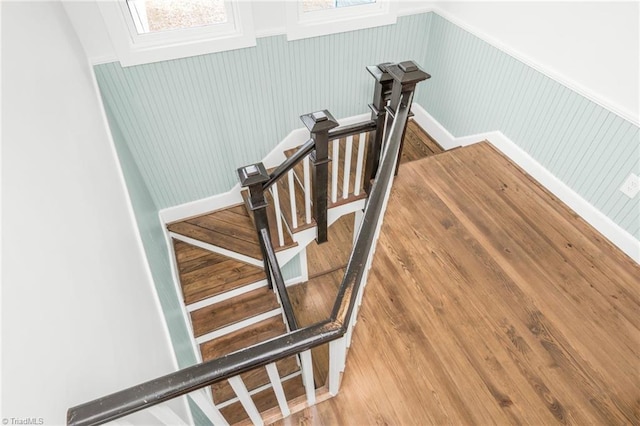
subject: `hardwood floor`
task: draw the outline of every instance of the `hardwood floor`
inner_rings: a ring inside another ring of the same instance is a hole
[[[395,182],[354,335],[339,395],[284,419],[279,424],[331,425],[414,424],[640,424],[640,267],[486,142],[403,165]],[[330,295],[331,282],[325,289],[308,287],[307,293]],[[310,311],[313,304],[298,300]]]

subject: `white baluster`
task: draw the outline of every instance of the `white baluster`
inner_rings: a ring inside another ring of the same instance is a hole
[[[345,346],[349,349],[353,332],[357,319],[358,312],[358,308],[359,307],[355,306],[353,311],[352,312],[351,318],[348,324],[348,327],[347,332],[345,335]]]
[[[208,418],[215,425],[228,426],[228,423],[224,417],[213,403],[208,394],[204,391],[197,391],[189,394],[193,401]]]
[[[337,139],[332,141],[333,146],[332,167],[332,172],[331,195],[331,199],[334,204],[337,200],[338,184],[339,148],[339,140]]]
[[[337,395],[340,385],[340,374],[344,369],[346,353],[345,337],[329,342],[329,393],[333,396]]]
[[[288,173],[288,181],[290,196],[290,204],[292,220],[292,228],[295,229],[298,227],[298,221],[296,209],[296,201],[295,197],[296,189],[294,185],[294,171],[290,170]]]
[[[238,397],[238,398],[254,425],[260,426],[264,425],[263,419],[260,414],[244,384],[240,376],[235,376],[228,379],[229,383]]]
[[[165,405],[157,405],[148,409],[148,413],[155,417],[161,424],[168,425],[179,425],[181,426],[186,424],[172,409]]]
[[[352,243],[355,245],[364,217],[364,212],[361,210],[357,210],[354,215],[354,228],[353,226],[354,231]]]
[[[306,223],[310,225],[312,217],[311,206],[311,196],[310,173],[310,163],[309,156],[304,158],[303,165],[303,170],[305,201],[305,215]]]
[[[306,393],[308,406],[313,406],[316,402],[316,398],[314,381],[313,376],[313,368],[311,350],[308,350],[300,353],[300,357],[302,373],[302,378]]]
[[[362,173],[364,161],[364,154],[366,146],[366,133],[361,133],[359,136],[358,150],[356,164],[356,174],[354,188],[354,195],[359,195],[360,193],[362,182]]]
[[[275,363],[272,363],[265,366],[270,380],[275,394],[281,411],[283,416],[286,417],[290,415],[290,411],[288,406],[287,399],[285,395],[280,377]]]
[[[282,221],[281,213],[281,209],[279,201],[278,185],[277,181],[271,188],[274,201],[276,221],[278,237],[279,245],[282,246],[284,245],[284,237]]]
[[[352,152],[353,140],[353,136],[348,136],[346,140],[346,144],[344,166],[343,176],[344,175],[343,181],[343,185],[342,198],[344,199],[348,198],[349,190],[349,186],[351,163]]]

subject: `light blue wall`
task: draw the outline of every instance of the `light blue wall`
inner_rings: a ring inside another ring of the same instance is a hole
[[[638,127],[612,113],[435,14],[431,22],[427,55],[423,66],[432,76],[424,90],[416,95],[416,101],[455,136],[465,136],[488,131],[500,130],[547,169],[611,219],[636,237],[640,239],[640,197],[631,200],[617,189],[631,172],[640,173],[640,144]]]
[[[95,66],[98,82],[105,101],[113,113],[114,122],[118,124],[156,206],[161,209],[227,191],[237,182],[236,167],[260,160],[291,131],[302,126],[299,115],[321,109],[328,109],[337,117],[345,117],[368,112],[367,104],[371,101],[373,81],[364,67],[377,63],[410,59],[423,62],[426,51],[424,47],[429,27],[430,13],[400,18],[396,25],[289,42],[283,35],[258,39],[256,47],[152,64],[123,68],[117,62]]]
[[[107,106],[106,110],[115,145],[123,172],[146,255],[152,274],[154,282],[168,326],[171,339],[180,369],[195,364],[196,360],[190,338],[190,334],[184,322],[181,310],[181,303],[177,296],[170,268],[169,254],[164,239],[163,232],[158,217],[158,211],[140,174],[118,125],[112,119],[112,113]]]
[[[236,167],[258,161],[292,130],[300,127],[299,114],[326,108],[339,118],[364,113],[371,98],[372,82],[364,67],[381,62],[414,59],[433,77],[419,88],[415,99],[457,137],[498,129],[627,231],[640,238],[638,215],[640,199],[630,200],[616,190],[629,172],[639,172],[638,128],[432,13],[399,18],[397,25],[288,42],[283,35],[259,39],[257,47],[121,69],[117,62],[94,67],[109,117],[147,255],[181,366],[194,362],[171,279],[169,260],[157,215],[157,210],[227,191],[236,183]],[[287,278],[300,272],[293,264],[283,268]]]

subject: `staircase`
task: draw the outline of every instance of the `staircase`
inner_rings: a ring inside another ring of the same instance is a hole
[[[100,424],[144,409],[165,425],[181,422],[178,415],[162,403],[185,394],[213,424],[263,424],[278,419],[337,394],[359,308],[402,146],[415,85],[430,77],[411,62],[383,64],[366,68],[375,80],[371,119],[342,126],[326,110],[300,116],[311,136],[297,146],[281,146],[278,161],[269,160],[237,169],[242,188],[225,199],[233,201],[196,216],[167,224],[184,304],[201,360],[196,365],[70,409],[68,415],[68,424]],[[356,212],[354,246],[330,316],[324,320],[302,327],[298,326],[280,267],[300,255],[313,240],[320,244],[327,242],[327,228],[342,216]],[[314,381],[311,349],[327,343],[329,352],[326,383]]]
[[[167,228],[171,236],[184,304],[189,314],[194,338],[199,347],[202,361],[208,361],[287,333],[288,331],[277,296],[269,287],[262,263],[262,256],[252,212],[248,206],[248,191],[241,191],[245,203],[226,207],[205,214],[169,224]],[[298,233],[310,229],[315,231],[316,223],[305,211],[305,162],[298,162],[287,178],[279,180],[271,191],[265,193],[267,202],[267,217],[270,229],[277,231],[271,234],[271,242],[277,252],[299,252],[305,248],[298,244]],[[327,179],[334,188],[328,192],[327,202],[330,209],[343,206],[334,219],[363,206],[357,202],[365,199],[367,195],[363,188],[364,159],[366,155],[367,134],[329,141],[329,148],[333,155]],[[278,403],[271,388],[269,378],[263,368],[241,375],[246,386],[260,412],[277,407]],[[247,419],[248,415],[227,382],[221,382],[211,387],[213,400],[230,424]],[[305,394],[299,363],[295,357],[290,357],[276,363],[287,399],[292,400]],[[299,147],[285,150],[284,155],[289,158],[299,151]],[[281,237],[277,230],[282,227]],[[314,239],[306,242],[315,244]]]

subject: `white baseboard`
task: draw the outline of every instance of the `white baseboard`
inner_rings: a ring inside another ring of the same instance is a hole
[[[463,137],[455,137],[423,108],[415,102],[412,106],[415,121],[433,138],[445,149],[449,149],[461,146],[465,146],[485,140],[489,141],[506,156],[523,169],[543,186],[563,202],[636,262],[640,264],[640,241],[609,218],[545,168],[526,152],[509,139],[500,131],[494,131]]]

